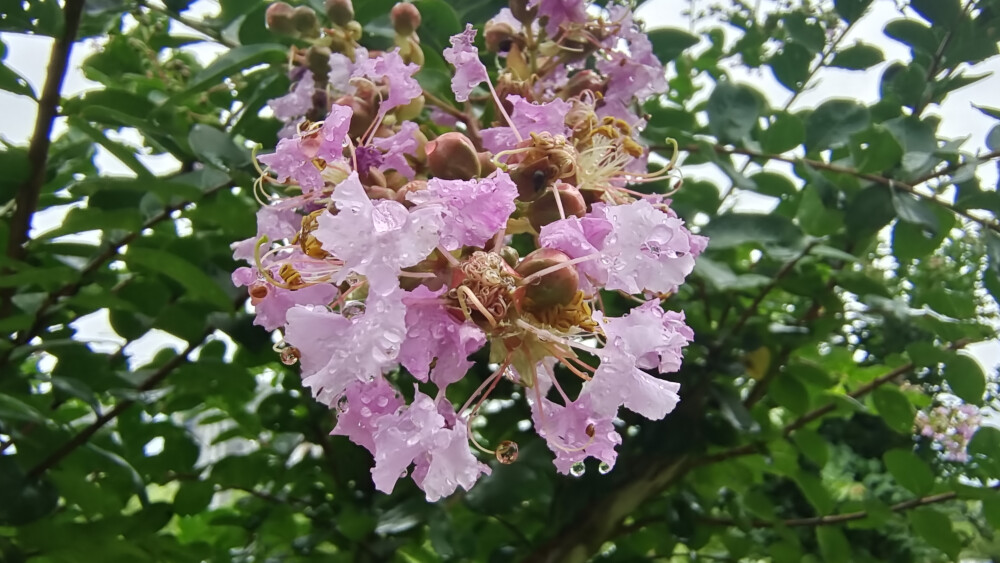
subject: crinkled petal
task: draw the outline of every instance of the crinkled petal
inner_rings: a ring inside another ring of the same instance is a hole
[[[560,99],[555,99],[546,103],[533,103],[518,95],[511,94],[506,97],[512,104],[511,120],[522,138],[526,138],[532,133],[549,133],[553,135],[566,135],[568,130],[565,124],[566,116],[572,108],[572,104]],[[510,127],[486,128],[481,133],[484,147],[495,153],[515,148],[517,140],[514,130]]]
[[[416,203],[442,207],[443,211],[443,225],[441,233],[441,243],[447,250],[455,250],[465,245],[481,247],[506,225],[508,219],[515,209],[514,201],[518,194],[517,188],[507,173],[497,170],[489,178],[468,180],[444,180],[434,177],[427,182],[427,189],[409,194],[408,198]]]
[[[258,160],[268,166],[277,176],[278,182],[286,182],[289,178],[295,181],[305,192],[320,189],[324,186],[324,179],[308,155],[301,150],[298,139],[292,138],[290,139],[280,139],[274,153],[257,156]]]
[[[315,81],[311,72],[306,72],[300,80],[296,83],[288,94],[268,101],[267,105],[271,108],[276,118],[283,121],[289,121],[305,115],[313,108],[313,96],[315,88]]]
[[[569,474],[572,466],[588,457],[593,457],[613,468],[618,454],[614,448],[623,441],[612,423],[613,416],[596,412],[591,405],[592,397],[583,395],[575,401],[563,406],[543,398],[540,406],[537,400],[530,401],[533,422],[540,436],[544,438],[549,448],[556,456],[554,464],[560,473]]]
[[[438,297],[443,291],[434,292],[421,285],[405,297],[407,335],[400,352],[400,361],[407,370],[421,381],[427,381],[428,377],[441,389],[461,379],[473,364],[467,357],[485,344],[485,334],[474,324],[468,321],[461,322],[448,312]]]
[[[393,414],[405,403],[398,392],[381,376],[367,382],[353,381],[347,388],[344,395],[337,402],[337,423],[331,434],[347,436],[354,443],[364,447],[374,454],[375,450],[374,434],[378,427],[378,422],[381,417]]]
[[[477,32],[471,24],[467,24],[466,29],[450,38],[451,47],[444,49],[443,53],[445,60],[455,67],[455,72],[452,78],[451,86],[457,101],[462,102],[467,101],[472,89],[482,82],[489,80],[486,67],[479,59],[478,50],[473,43]]]
[[[416,135],[419,127],[415,122],[405,121],[400,124],[398,132],[388,137],[376,137],[372,140],[372,144],[384,153],[382,163],[379,167],[379,171],[395,170],[407,178],[412,180],[416,173],[407,161],[406,156],[415,156],[419,145]]]

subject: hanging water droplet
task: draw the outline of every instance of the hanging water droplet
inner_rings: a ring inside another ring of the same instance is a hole
[[[599,466],[598,470],[600,474],[604,475],[610,472],[612,468],[612,466],[606,462],[602,462]]]
[[[588,437],[594,437],[595,433],[595,428],[594,424],[590,423],[592,424],[588,424],[585,431]]]
[[[250,285],[248,291],[251,298],[258,300],[265,298],[268,294],[268,287],[266,283],[259,282],[255,282]]]
[[[352,319],[365,313],[366,307],[364,302],[355,300],[352,300],[345,302],[341,308],[341,313],[345,318]]]
[[[280,359],[283,364],[288,365],[294,365],[298,360],[300,356],[299,350],[293,346],[286,346],[280,350]]]
[[[341,395],[337,401],[336,407],[339,413],[345,413],[349,411],[348,397],[345,395]]]
[[[575,477],[579,477],[583,475],[586,469],[585,464],[581,461],[580,461],[573,464],[570,469],[570,474]]]
[[[495,454],[498,461],[503,464],[512,464],[518,459],[518,446],[516,442],[508,440],[505,440],[498,445]]]
[[[406,478],[408,474],[408,470],[406,469],[405,469],[401,472],[400,477],[401,479]]]
[[[519,379],[517,372],[509,365],[504,369],[503,377],[508,380],[516,383]]]

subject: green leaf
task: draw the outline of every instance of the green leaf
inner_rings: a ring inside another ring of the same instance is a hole
[[[918,52],[933,56],[936,52],[940,44],[932,29],[925,24],[913,19],[899,19],[889,22],[884,29],[886,35],[909,46]]]
[[[421,41],[431,46],[435,51],[440,52],[449,45],[449,38],[458,33],[464,28],[453,7],[443,0],[414,0],[413,4],[418,8],[424,23],[420,29],[420,35]]]
[[[808,410],[810,403],[809,393],[803,383],[793,376],[786,373],[784,373],[775,378],[768,390],[768,394],[780,405],[788,409],[795,414],[803,414]]]
[[[829,459],[829,449],[825,438],[815,431],[807,428],[802,428],[795,431],[792,436],[793,440],[802,452],[807,458],[821,467],[825,465]]]
[[[809,184],[802,190],[802,195],[796,217],[803,231],[807,234],[819,237],[833,234],[840,230],[844,223],[843,212],[825,206],[820,194],[821,189],[814,184]]]
[[[858,171],[868,173],[888,171],[897,166],[902,160],[904,151],[902,145],[890,131],[879,125],[875,126],[852,137],[852,156],[857,164]]]
[[[28,479],[19,465],[18,455],[0,455],[0,526],[18,526],[30,523],[46,516],[56,509],[59,499],[59,494],[49,481],[44,480]]]
[[[736,247],[746,243],[758,247],[776,246],[783,247],[796,247],[802,240],[803,236],[799,228],[794,225],[789,219],[783,217],[761,214],[728,213],[715,218],[703,229],[702,233],[710,238],[709,249],[723,249]]]
[[[884,61],[884,56],[882,51],[876,46],[860,42],[852,46],[837,52],[832,61],[830,66],[853,70],[865,70]]]
[[[982,500],[982,514],[988,523],[996,529],[1000,529],[1000,496],[994,496]]]
[[[825,563],[847,563],[851,561],[851,548],[847,539],[843,533],[838,527],[832,526],[820,526],[816,528],[816,537]]]
[[[110,210],[83,208],[73,208],[68,213],[60,226],[38,236],[36,240],[49,240],[60,236],[94,230],[110,231],[115,229],[132,232],[138,230],[142,224],[142,218],[136,209],[122,209]]]
[[[222,78],[233,75],[259,64],[278,64],[287,60],[288,48],[282,44],[257,44],[237,47],[229,50],[196,75],[183,91],[173,96],[164,106],[169,107],[179,100],[194,94],[204,92],[210,86],[217,84]]]
[[[913,406],[903,393],[895,385],[883,385],[875,390],[871,395],[873,403],[879,414],[890,428],[901,434],[912,435],[914,424],[915,410]]]
[[[944,374],[950,388],[953,393],[967,403],[981,406],[986,389],[986,377],[979,363],[972,357],[960,354],[954,354],[946,362]]]
[[[975,104],[971,104],[973,107],[986,115],[995,119],[1000,120],[1000,109]]]
[[[899,220],[893,228],[892,237],[892,250],[897,259],[901,261],[918,259],[927,255],[934,251],[939,247],[951,228],[955,223],[955,217],[950,211],[935,206],[932,209],[937,218],[940,227],[937,233],[932,232],[925,226]]]
[[[164,275],[176,281],[186,289],[192,297],[213,305],[222,311],[228,311],[231,306],[230,299],[222,288],[200,268],[178,256],[164,251],[146,248],[131,248],[125,256],[125,260],[131,268],[137,267],[147,269]]]
[[[825,32],[822,26],[818,22],[807,19],[805,13],[798,11],[788,13],[781,19],[791,39],[797,43],[805,47],[814,54],[820,53],[823,49],[826,42]]]
[[[699,43],[700,38],[681,28],[669,27],[650,29],[647,33],[655,54],[663,64],[673,60],[680,56],[683,51]]]
[[[748,136],[759,118],[763,106],[762,97],[757,91],[745,85],[733,83],[729,81],[719,81],[708,100],[706,109],[708,114],[710,132],[717,137],[724,143],[738,143]]]
[[[33,99],[37,100],[37,96],[29,82],[13,69],[4,64],[0,63],[0,89],[19,95],[23,95]]]
[[[776,79],[790,91],[795,92],[802,90],[810,74],[810,66],[814,56],[806,47],[794,42],[787,42],[781,50],[772,57],[768,63]]]
[[[250,163],[250,154],[247,149],[237,146],[227,134],[214,127],[201,124],[197,124],[192,127],[188,137],[188,141],[194,154],[208,162],[220,167],[238,168]]]
[[[196,480],[198,481],[186,481],[182,482],[174,498],[173,504],[175,513],[182,516],[196,514],[205,510],[209,505],[214,495],[214,486],[211,482]]]
[[[835,503],[819,476],[801,471],[793,478],[808,501],[816,510],[821,515],[826,515],[832,513]]]
[[[986,138],[985,144],[989,150],[993,151],[1000,150],[1000,123],[991,129]]]
[[[760,134],[761,149],[769,153],[782,153],[797,147],[805,141],[805,125],[799,117],[786,112],[781,112],[774,115],[773,120],[769,127]]]
[[[926,495],[933,487],[935,479],[932,470],[927,464],[908,449],[893,449],[884,454],[883,459],[889,472],[899,484],[918,496]]]
[[[834,5],[837,12],[843,19],[849,22],[854,22],[861,18],[870,5],[873,0],[835,0]]]
[[[868,128],[871,117],[868,108],[852,100],[840,99],[835,99],[824,102],[806,118],[806,139],[805,143],[808,151],[812,152],[845,145],[852,135]]]
[[[895,190],[892,190],[892,197],[893,205],[900,219],[907,222],[924,228],[932,234],[936,234],[940,227],[938,218],[930,204],[912,195]]]
[[[919,15],[933,24],[946,27],[954,24],[962,16],[963,10],[960,0],[911,0],[910,5]]]
[[[989,426],[981,426],[975,433],[969,443],[967,448],[967,452],[976,458],[980,467],[985,470],[988,476],[992,478],[1000,478],[1000,429]]]
[[[952,528],[952,523],[949,516],[937,510],[925,507],[912,511],[908,515],[914,534],[922,539],[932,546],[944,552],[952,560],[957,560],[962,547],[962,541]]]

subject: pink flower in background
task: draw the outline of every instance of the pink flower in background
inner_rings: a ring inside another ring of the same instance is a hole
[[[457,101],[462,102],[467,101],[472,89],[479,84],[489,80],[487,70],[484,64],[480,61],[478,51],[474,44],[474,40],[477,32],[471,24],[467,24],[466,29],[462,32],[451,37],[450,42],[452,47],[444,49],[443,55],[446,61],[455,67],[455,73],[452,79],[451,85]]]

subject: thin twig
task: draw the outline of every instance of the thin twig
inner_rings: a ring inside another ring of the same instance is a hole
[[[138,0],[137,4],[151,11],[162,14],[186,26],[216,42],[228,47],[233,48],[240,46],[239,43],[234,42],[227,39],[218,31],[196,20],[193,20],[167,8],[151,4],[143,0]]]

